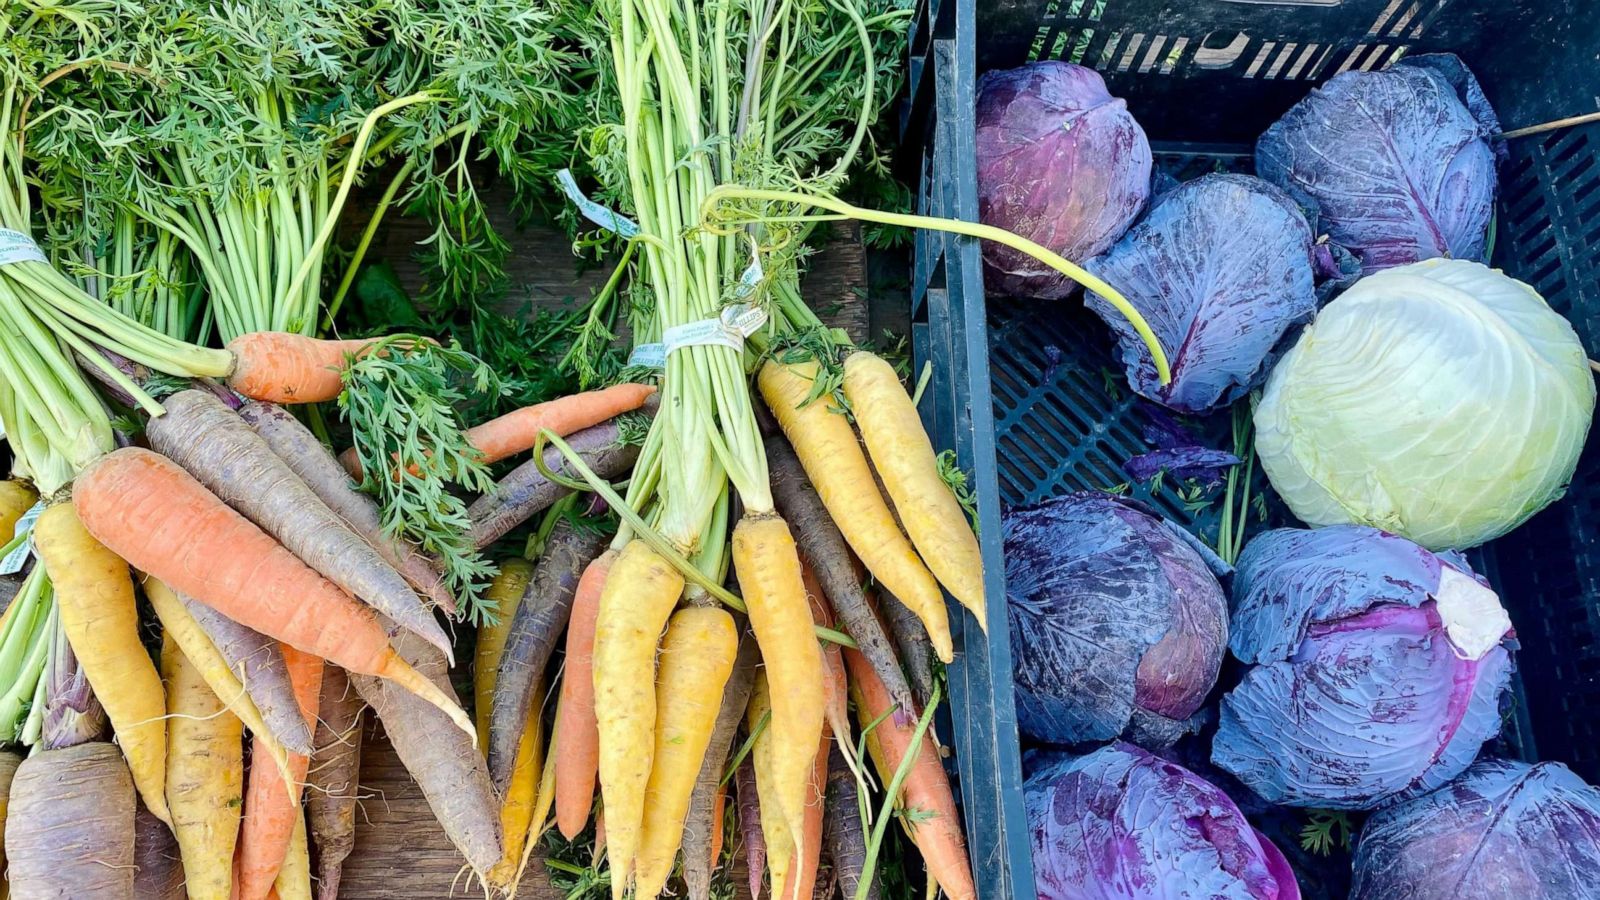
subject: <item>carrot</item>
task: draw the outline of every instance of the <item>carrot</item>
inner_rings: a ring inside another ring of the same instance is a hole
[[[228,385],[240,394],[254,399],[278,403],[313,403],[336,399],[343,389],[341,374],[350,356],[359,357],[380,339],[374,338],[351,340],[321,340],[288,332],[255,332],[237,336],[226,347],[234,356],[234,366],[227,378]]]
[[[53,583],[62,627],[90,684],[111,721],[139,792],[149,810],[164,822],[171,822],[165,799],[166,740],[165,701],[159,674],[140,642],[133,585],[126,563],[87,532],[73,503],[59,503],[42,512],[34,528],[35,547]]]
[[[167,414],[151,419],[145,431],[153,449],[179,464],[219,498],[259,526],[313,570],[447,653],[451,652],[450,640],[408,583],[366,540],[349,528],[238,415],[213,396],[193,389],[175,393],[162,402]]]
[[[390,647],[374,613],[306,566],[275,541],[209,492],[174,463],[150,451],[130,447],[111,452],[82,470],[75,483],[75,502],[89,532],[131,564],[247,626],[352,671],[388,679],[438,707],[463,731],[474,734],[471,720],[445,692],[416,671]]]
[[[288,754],[267,728],[260,712],[221,654],[187,610],[177,595],[157,579],[147,576],[143,585],[145,593],[163,626],[217,697],[243,724],[256,737],[258,750],[264,745],[268,756],[277,766],[281,774],[289,772]]]
[[[853,560],[844,538],[811,485],[792,447],[781,436],[769,436],[765,442],[775,506],[790,524],[803,560],[815,577],[828,604],[898,702],[910,710],[912,694],[885,629],[867,599],[858,565]]]
[[[976,894],[953,793],[933,741],[925,735],[915,749],[910,745],[916,727],[897,723],[890,717],[880,722],[872,732],[878,746],[875,761],[885,783],[890,781],[908,753],[915,753],[911,770],[902,787],[900,806],[921,811],[914,821],[907,818],[907,829],[923,857],[928,871],[952,900],[971,900]],[[889,712],[891,700],[871,668],[858,653],[846,649],[844,656],[851,678],[859,722],[864,726]]]
[[[533,448],[542,430],[548,430],[561,437],[598,424],[626,412],[638,409],[657,389],[652,385],[621,383],[604,389],[574,394],[518,409],[468,429],[464,435],[468,444],[479,451],[480,461],[487,466]],[[353,447],[340,455],[340,460],[350,474],[359,481],[364,476]]]
[[[456,602],[445,585],[436,562],[412,542],[386,534],[382,527],[378,505],[371,496],[357,490],[332,452],[301,422],[281,407],[270,403],[249,400],[240,407],[238,414],[322,501],[354,531],[361,536],[417,590],[448,613],[456,612]]]
[[[575,524],[565,516],[556,523],[535,566],[533,576],[512,618],[504,650],[499,660],[492,701],[488,757],[491,775],[497,790],[503,791],[509,781],[521,733],[536,709],[537,684],[568,621],[577,586],[586,567],[605,548],[606,538],[597,529]]]
[[[601,593],[618,553],[608,549],[587,566],[578,584],[566,637],[564,669],[558,707],[558,727],[552,738],[555,780],[555,806],[558,831],[569,841],[575,839],[584,828],[591,811],[598,769],[598,730],[594,699],[595,682],[592,671],[595,629]]]
[[[543,751],[541,709],[535,704],[518,746],[513,771],[501,804],[501,827],[504,838],[504,851],[501,859],[486,876],[490,884],[508,892],[513,884],[533,820],[541,774]]]
[[[733,740],[748,704],[759,659],[757,642],[747,634],[741,637],[738,655],[733,670],[722,693],[722,703],[691,799],[683,831],[683,874],[689,898],[704,900],[709,897],[711,874],[720,855],[723,778]]]
[[[547,429],[563,437],[638,408],[657,390],[652,384],[621,383],[600,390],[584,392],[521,408],[468,429],[466,433],[467,442],[479,451],[485,464],[496,462],[530,449],[534,446],[541,431]]]
[[[769,728],[772,750],[770,773],[777,807],[762,806],[781,813],[801,854],[807,786],[824,726],[825,704],[822,654],[814,634],[799,558],[786,523],[774,513],[761,516],[743,515],[733,532],[732,557],[753,630],[760,645],[771,696],[772,715]],[[774,852],[769,834],[769,852]]]
[[[243,798],[242,722],[224,706],[169,633],[162,648],[162,673],[166,684],[169,709],[166,788],[173,829],[182,858],[189,896],[195,900],[229,900],[232,879],[232,864],[240,826],[240,808]],[[270,762],[263,756],[261,768],[271,768]]]
[[[829,755],[824,827],[829,858],[840,889],[840,896],[849,900],[855,897],[865,863],[867,840],[861,817],[856,778],[846,764],[843,755],[836,746]],[[867,899],[877,900],[882,894],[875,880],[868,885]]]
[[[0,751],[0,836],[4,835],[11,786],[17,767],[22,761],[22,757],[9,751]],[[3,841],[0,841],[0,874],[5,871],[5,861]]]
[[[473,664],[474,714],[479,747],[488,747],[489,741],[491,700],[496,682],[499,663],[514,616],[533,573],[533,565],[526,559],[518,557],[501,562],[498,572],[485,593],[486,600],[491,604],[495,614],[493,621],[486,621],[479,626]]]
[[[261,900],[273,886],[291,848],[295,828],[303,826],[303,811],[298,801],[310,762],[305,755],[291,754],[292,791],[286,794],[281,773],[273,766],[251,766],[244,804],[245,815],[239,836],[237,856],[238,896],[244,900]],[[310,728],[316,726],[324,662],[318,658],[285,645],[283,650],[298,705]]]
[[[816,361],[785,365],[771,359],[760,368],[757,385],[788,438],[822,502],[850,546],[874,576],[919,615],[942,659],[950,656],[951,641],[944,598],[934,578],[898,526],[888,506],[874,484],[872,472],[846,417],[831,410],[825,398],[806,403],[819,370]]]
[[[306,823],[302,810],[296,810],[297,814],[294,819],[289,843],[285,857],[268,895],[271,900],[312,900],[310,867]]]
[[[467,513],[472,522],[471,535],[473,545],[481,550],[530,518],[572,493],[572,489],[549,479],[540,468],[540,460],[530,459],[515,468],[469,506]],[[632,467],[639,454],[640,445],[627,440],[617,417],[581,430],[567,438],[567,443],[596,475],[608,480],[621,475]],[[575,477],[560,450],[552,447],[545,451],[542,462],[550,471]]]
[[[749,889],[752,900],[760,898],[762,880],[765,873],[766,851],[760,813],[759,795],[753,759],[747,758],[735,772],[735,786],[739,810],[738,817],[746,854]]]
[[[967,516],[940,473],[937,457],[916,409],[891,364],[868,351],[855,351],[844,362],[843,390],[872,461],[915,548],[943,586],[987,628],[981,552]]]
[[[914,718],[913,710],[927,706],[932,694],[934,683],[934,653],[929,646],[923,626],[916,613],[887,591],[879,591],[876,596],[877,606],[882,612],[889,631],[899,652],[913,702],[902,706],[905,701],[903,697],[892,695],[898,709],[904,709],[904,714],[897,712],[896,719],[903,722]]]
[[[803,900],[813,897],[820,869],[824,821],[824,793],[826,786],[830,736],[824,735],[820,749],[816,754],[804,812],[804,828],[802,845],[790,862],[787,879],[776,897]]]
[[[712,802],[712,820],[710,854],[713,870],[717,867],[724,844],[724,832],[726,824],[727,788],[725,784],[719,783],[715,790]]]
[[[134,821],[134,900],[185,900],[192,895],[186,889],[186,874],[182,862],[180,848],[171,830],[142,805],[138,803]]]
[[[732,672],[738,650],[738,637],[732,617],[720,608],[688,607],[672,615],[662,642],[657,683],[655,744],[636,864],[636,898],[654,900],[664,888],[681,844],[685,817],[720,711],[724,688]]]
[[[22,517],[38,500],[37,492],[26,483],[16,479],[0,480],[0,545],[10,540],[14,536],[16,524]]]
[[[464,734],[446,727],[446,717],[440,710],[388,681],[352,673],[351,683],[377,714],[397,755],[422,792],[443,829],[474,870],[485,874],[503,857],[499,802],[490,783],[483,757],[473,745],[471,730]],[[408,631],[396,636],[398,651],[437,689],[453,700],[445,657]]]
[[[757,674],[746,718],[746,730],[755,736],[750,758],[754,769],[755,794],[759,800],[758,818],[772,895],[777,900],[789,900],[778,893],[786,882],[796,844],[776,792],[777,785],[772,772],[774,745],[771,722],[773,716],[768,682],[764,671]]]
[[[655,663],[657,642],[684,587],[684,578],[641,540],[635,538],[621,550],[604,583],[597,613],[592,666],[598,734],[599,779],[608,821],[613,897],[620,900],[631,876],[644,814],[646,788],[653,761],[653,732],[656,720]]]
[[[177,599],[221,655],[255,705],[268,732],[289,751],[309,755],[312,749],[311,733],[297,703],[280,642],[237,623],[211,608],[187,596],[178,595]]]
[[[850,732],[848,720],[848,695],[847,680],[839,645],[830,643],[823,646],[824,696],[825,719],[833,734],[848,736]],[[810,567],[802,565],[802,576],[814,624],[830,628],[834,626],[833,616],[818,584],[814,571]]]
[[[110,743],[92,742],[72,747],[35,753],[18,766],[10,791],[5,842],[10,892],[15,900],[42,898],[124,898],[134,896],[135,793],[132,778],[119,750]]]
[[[343,862],[353,849],[362,733],[362,717],[367,705],[355,691],[343,669],[331,664],[325,664],[319,701],[319,715],[314,741],[315,748],[307,771],[308,789],[305,803],[310,825],[310,834],[317,853],[318,896],[324,900],[337,900]]]

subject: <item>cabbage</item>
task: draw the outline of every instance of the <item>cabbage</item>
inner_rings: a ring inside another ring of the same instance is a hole
[[[1230,650],[1250,667],[1237,687],[1223,697],[1212,760],[1271,803],[1341,809],[1370,809],[1385,801],[1431,790],[1461,773],[1500,727],[1499,699],[1508,686],[1512,665],[1506,639],[1511,625],[1496,596],[1457,554],[1436,554],[1397,536],[1362,526],[1335,526],[1319,530],[1279,529],[1260,534],[1243,549],[1234,579]]]
[[[1215,682],[1227,640],[1227,604],[1214,571],[1226,571],[1226,566],[1193,538],[1139,504],[1101,493],[1077,493],[1008,513],[1004,521],[1008,615],[1016,669],[1014,677],[1020,731],[1030,738],[1051,743],[1102,741],[1124,735],[1151,746],[1165,746],[1181,736]]]
[[[1444,788],[1374,814],[1363,827],[1357,848],[1351,900],[1573,900],[1600,898],[1600,793],[1560,764],[1483,760]]]
[[[1128,744],[1116,743],[1083,757],[1038,753],[1027,760],[1034,768],[1024,786],[1037,893],[1044,900],[1299,900],[1300,891],[1285,858],[1271,842],[1254,830],[1227,794],[1189,771]]]
[[[1562,495],[1579,459],[1594,411],[1595,389],[1585,352],[1571,326],[1526,285],[1474,262],[1433,260],[1369,275],[1325,307],[1273,370],[1255,415],[1257,452],[1273,486],[1299,519],[1313,525],[1356,522],[1402,534],[1430,548],[1467,548],[1499,536]]]
[[[1440,256],[1486,262],[1487,233],[1492,217],[1496,183],[1494,168],[1499,145],[1490,143],[1500,126],[1471,73],[1454,56],[1419,56],[1380,72],[1344,72],[1312,92],[1262,135],[1256,147],[1256,170],[1262,178],[1312,199],[1322,214],[1319,229],[1359,257],[1367,273]]]
[[[1121,99],[1111,98],[1101,76],[1090,68],[1048,60],[1012,70],[986,72],[979,80],[976,107],[976,154],[980,220],[1022,235],[1071,260],[1082,261],[1104,252],[1126,230],[1148,199],[1153,156],[1145,136]],[[1046,298],[1068,297],[1078,285],[1033,257],[996,243],[984,242],[983,253],[988,289],[1007,295]]]
[[[1116,331],[1129,382],[1137,393],[1182,412],[1202,413],[1237,399],[1258,383],[1271,350],[1288,328],[1309,320],[1316,309],[1312,256],[1315,237],[1300,210],[1286,193],[1257,178],[1215,173],[1181,185],[1163,195],[1150,210],[1108,253],[1088,263],[1089,271],[1119,288],[1149,323],[1172,360],[1170,384],[1162,386],[1148,350],[1127,319],[1098,294],[1088,295],[1088,305]]]

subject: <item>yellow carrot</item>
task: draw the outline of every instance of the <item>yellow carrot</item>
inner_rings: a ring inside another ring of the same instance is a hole
[[[852,549],[877,580],[919,616],[940,659],[949,663],[954,655],[944,598],[933,576],[897,524],[879,489],[849,420],[831,409],[828,397],[807,403],[819,370],[815,361],[785,365],[772,359],[761,367],[757,381],[763,397],[787,436],[826,509]]]
[[[37,502],[38,496],[33,488],[21,480],[12,479],[0,481],[0,545],[13,538],[16,524],[27,511]]]
[[[684,578],[641,540],[633,540],[621,551],[609,574],[601,596],[596,625],[593,668],[599,741],[599,773],[602,797],[607,812],[613,898],[621,900],[630,878],[644,814],[645,792],[652,765],[656,711],[654,664],[658,639],[684,587]]]
[[[153,815],[171,825],[165,794],[166,750],[165,696],[159,674],[140,642],[133,586],[127,563],[92,537],[82,524],[72,502],[53,505],[41,514],[34,530],[35,546],[52,582],[64,632],[92,688],[111,721],[141,799]]]
[[[721,706],[722,696],[738,651],[738,638],[732,617],[722,609],[690,607],[673,614],[663,639],[658,673],[654,756],[646,793],[646,806],[636,863],[636,900],[654,900],[664,888],[680,846],[689,804]]]
[[[272,892],[280,900],[312,900],[307,831],[304,813],[298,809],[287,853],[275,879]]]
[[[891,365],[871,352],[857,351],[845,360],[843,390],[872,461],[916,550],[943,586],[986,627],[982,558],[979,544],[964,511],[940,473],[936,455],[916,409]]]
[[[797,550],[786,523],[774,513],[743,517],[733,531],[732,557],[752,628],[761,650],[772,710],[769,726],[772,742],[770,773],[779,809],[790,830],[795,847],[803,850],[804,814],[816,749],[823,733],[826,699],[822,654],[817,641]]]
[[[764,672],[758,671],[747,711],[746,725],[749,732],[755,735],[751,753],[751,763],[754,770],[760,810],[760,830],[765,846],[766,864],[772,892],[776,893],[786,882],[795,847],[788,821],[782,814],[772,773],[773,741],[771,730],[771,707],[769,686]]]
[[[283,775],[285,784],[293,784],[286,749],[271,735],[258,709],[219,650],[187,610],[180,599],[163,583],[152,577],[146,577],[143,583],[144,592],[165,629],[216,696],[244,725],[274,761]]]
[[[186,890],[191,900],[229,900],[233,857],[240,827],[244,772],[241,720],[224,706],[169,632],[162,648],[162,673],[166,682],[169,712],[166,791],[174,832],[183,862]]]
[[[486,874],[490,884],[504,890],[509,890],[519,866],[525,841],[529,840],[529,830],[532,825],[536,795],[541,778],[542,760],[542,709],[536,704],[519,741],[512,775],[502,802],[501,817],[504,851],[501,861]],[[509,617],[509,613],[502,607],[501,617]],[[536,694],[542,694],[542,690],[536,689]]]
[[[533,566],[528,560],[519,557],[505,561],[485,594],[495,613],[495,622],[479,625],[473,672],[475,709],[474,714],[480,748],[489,747],[489,725],[491,702],[500,660],[515,611],[532,576]]]

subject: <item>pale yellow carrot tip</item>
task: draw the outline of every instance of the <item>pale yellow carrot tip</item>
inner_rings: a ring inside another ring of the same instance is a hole
[[[461,707],[436,685],[396,655],[389,661],[381,675],[421,699],[427,702],[446,714],[452,722],[470,737],[474,749],[478,748],[477,728]]]

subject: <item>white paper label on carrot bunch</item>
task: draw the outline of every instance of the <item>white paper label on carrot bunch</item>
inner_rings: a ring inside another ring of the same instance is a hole
[[[28,509],[17,522],[14,528],[13,541],[20,537],[24,539],[0,560],[0,575],[10,575],[19,572],[33,551],[33,540],[32,531],[35,523],[45,508],[45,503],[41,500]]]
[[[28,234],[0,227],[0,266],[25,262],[48,262],[46,257],[36,242]]]
[[[735,304],[724,308],[718,318],[701,320],[667,328],[662,336],[666,355],[687,347],[698,346],[722,346],[742,352],[746,338],[762,327],[767,321],[767,313],[763,307]]]
[[[666,345],[662,343],[647,343],[634,347],[627,361],[627,366],[657,369],[664,367],[666,358]]]
[[[582,215],[593,223],[626,239],[631,239],[639,235],[640,229],[636,223],[601,204],[587,197],[579,187],[569,169],[562,169],[557,174],[557,181],[568,198],[577,208]]]

